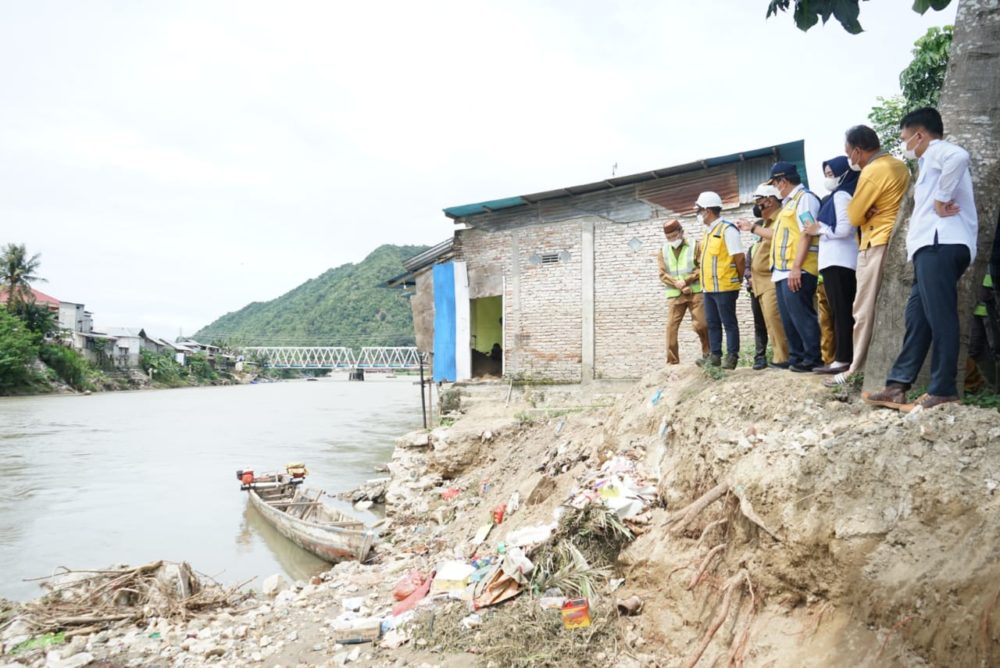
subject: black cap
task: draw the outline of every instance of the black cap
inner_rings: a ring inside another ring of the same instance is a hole
[[[796,165],[790,162],[780,161],[773,165],[770,172],[770,178],[769,183],[772,183],[775,178],[792,176],[793,175],[798,177],[799,175]]]

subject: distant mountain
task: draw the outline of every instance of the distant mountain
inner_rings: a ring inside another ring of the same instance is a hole
[[[387,280],[404,272],[402,261],[425,250],[426,246],[382,245],[358,264],[346,264],[329,270],[273,300],[266,302],[254,302],[235,312],[226,314],[194,334],[193,338],[204,343],[222,340],[238,345],[328,345],[349,347],[415,345],[410,304],[400,290],[384,287]]]

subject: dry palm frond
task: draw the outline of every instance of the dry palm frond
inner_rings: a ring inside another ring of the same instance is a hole
[[[559,589],[564,596],[592,598],[596,590],[595,584],[598,579],[605,580],[611,575],[607,568],[592,568],[584,556],[570,541],[562,540],[536,560],[531,586],[533,591],[543,592],[551,588]]]

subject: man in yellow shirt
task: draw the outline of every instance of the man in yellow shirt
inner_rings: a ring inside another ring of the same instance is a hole
[[[669,300],[666,334],[666,356],[667,364],[679,364],[678,334],[685,312],[690,311],[693,328],[700,340],[703,358],[709,356],[709,344],[704,312],[702,290],[699,278],[699,269],[696,265],[700,252],[699,243],[691,244],[685,237],[680,221],[674,220],[663,224],[663,230],[666,241],[657,255],[658,259],[660,281],[666,286],[666,294]]]
[[[857,290],[853,308],[854,325],[853,334],[853,362],[848,370],[833,377],[824,383],[830,386],[846,383],[848,376],[864,369],[874,324],[876,299],[880,288],[887,245],[893,229],[902,200],[909,186],[910,174],[905,163],[882,150],[877,134],[869,127],[860,124],[849,129],[846,134],[845,149],[851,169],[861,172],[854,195],[848,207],[848,215],[853,226],[859,228],[861,236],[856,274]]]

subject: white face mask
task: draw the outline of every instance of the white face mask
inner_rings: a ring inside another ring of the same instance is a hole
[[[859,164],[852,161],[851,161],[849,157],[849,167],[852,171],[859,172],[863,169],[862,168]]]
[[[704,216],[701,212],[697,214],[697,219],[699,224],[704,225],[705,223]]]
[[[824,185],[827,191],[831,192],[835,190],[840,184],[840,178],[833,176],[835,177],[826,177],[824,181]]]
[[[678,248],[683,242],[684,240],[682,236],[681,238],[670,240],[669,241],[670,246],[674,248]]]
[[[908,148],[909,143],[905,140],[901,140],[900,146],[902,150],[903,157],[908,160],[917,160],[918,158],[915,149]],[[913,136],[911,135],[910,139],[913,139]]]

